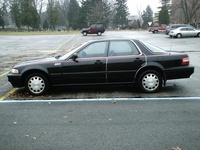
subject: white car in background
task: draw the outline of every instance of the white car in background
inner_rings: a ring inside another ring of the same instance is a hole
[[[179,38],[184,37],[200,37],[200,30],[195,29],[190,27],[180,27],[178,28],[177,28],[173,30],[170,31],[169,34],[170,37],[175,37]]]

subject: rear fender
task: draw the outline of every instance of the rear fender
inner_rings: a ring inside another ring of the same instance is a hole
[[[144,71],[149,70],[154,70],[161,74],[162,78],[164,82],[164,86],[166,82],[166,76],[163,70],[164,70],[164,67],[158,63],[154,62],[148,62],[147,64],[138,69],[136,73],[134,78],[134,82],[137,82],[139,77]]]

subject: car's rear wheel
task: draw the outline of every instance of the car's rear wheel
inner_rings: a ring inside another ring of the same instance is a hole
[[[47,78],[43,75],[39,73],[34,73],[32,74],[31,74],[27,77],[25,82],[25,86],[28,92],[33,95],[41,95],[45,93],[46,93],[49,88],[49,84]]]
[[[198,32],[197,37],[200,37],[200,33],[199,34]]]
[[[149,70],[144,72],[140,75],[138,82],[138,84],[140,88],[143,92],[150,93],[158,92],[161,89],[162,85],[162,76],[157,71],[153,70]]]
[[[101,36],[102,34],[101,30],[100,32],[99,30],[97,33],[98,36]]]
[[[181,38],[182,37],[182,33],[181,35],[180,33],[176,35],[177,38]]]
[[[87,32],[83,32],[83,35],[86,36],[87,36]]]

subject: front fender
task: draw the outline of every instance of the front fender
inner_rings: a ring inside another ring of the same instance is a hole
[[[35,65],[33,66],[28,66],[23,68],[20,72],[22,74],[26,73],[27,72],[32,70],[36,70],[44,72],[47,74],[48,74],[48,71],[46,67],[39,65]]]

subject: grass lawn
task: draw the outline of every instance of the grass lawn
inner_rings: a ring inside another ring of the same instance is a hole
[[[80,31],[33,31],[27,32],[29,31],[22,32],[18,32],[4,31],[0,31],[0,35],[57,35],[72,34],[80,34]]]

